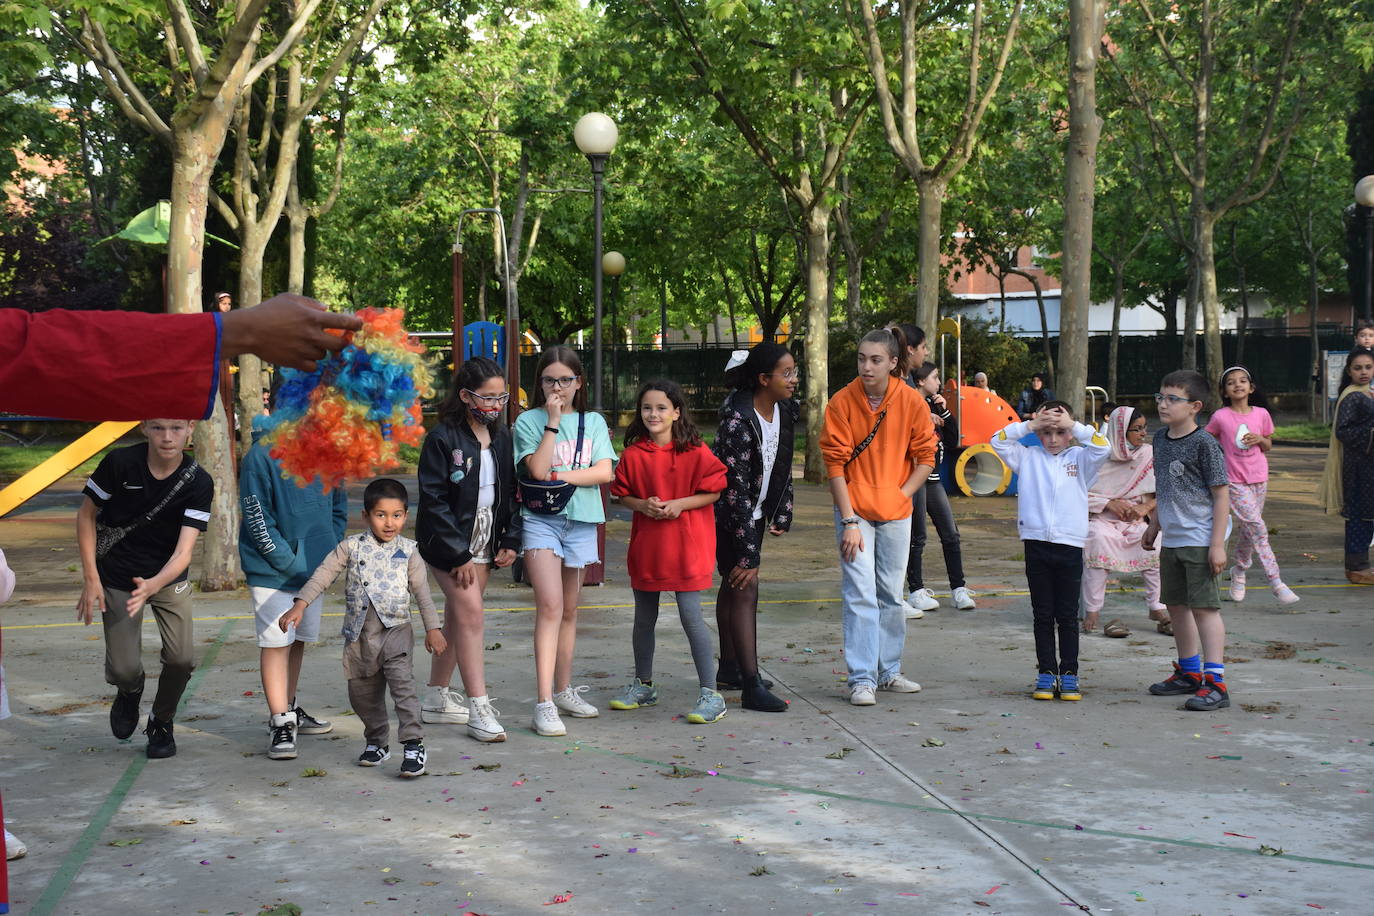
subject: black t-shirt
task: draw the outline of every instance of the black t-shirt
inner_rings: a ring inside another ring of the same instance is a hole
[[[183,526],[205,531],[208,525],[214,488],[213,480],[203,468],[197,467],[193,476],[152,520],[128,534],[96,563],[104,587],[128,591],[134,588],[133,577],[149,578],[157,574],[174,553]],[[119,527],[129,525],[160,503],[193,460],[185,455],[179,468],[163,480],[155,479],[148,467],[149,446],[147,442],[111,451],[100,463],[85,485],[84,492],[98,507],[97,520],[102,526]],[[177,581],[187,578],[184,571]]]

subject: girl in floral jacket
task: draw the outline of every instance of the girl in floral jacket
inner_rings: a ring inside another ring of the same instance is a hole
[[[793,494],[792,479],[793,430],[799,411],[792,398],[797,386],[797,366],[791,353],[780,345],[764,341],[749,351],[735,351],[727,365],[727,380],[735,389],[720,408],[720,420],[713,451],[727,468],[727,487],[715,505],[718,568],[722,578],[716,609],[720,641],[720,665],[716,678],[718,690],[742,689],[742,708],[771,712],[784,712],[788,704],[767,690],[772,684],[759,678],[757,663],[757,631],[758,577],[764,529],[779,537],[791,527]]]

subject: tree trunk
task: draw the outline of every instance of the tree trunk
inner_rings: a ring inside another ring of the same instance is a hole
[[[1318,253],[1309,241],[1308,256],[1308,301],[1307,305],[1310,329],[1310,354],[1313,371],[1311,410],[1311,417],[1314,421],[1320,419],[1323,414],[1322,403],[1324,383],[1323,384],[1324,369],[1321,358],[1317,319],[1317,311],[1320,293]]]
[[[1201,301],[1204,327],[1205,363],[1205,374],[1210,377],[1221,371],[1223,366],[1220,330],[1220,302],[1217,288],[1214,243],[1214,223],[1210,214],[1205,214],[1197,226],[1197,254],[1199,297]]]
[[[807,323],[807,331],[804,345],[806,426],[807,442],[805,465],[805,479],[814,483],[823,483],[827,478],[824,462],[818,445],[827,401],[829,316],[827,306],[827,270],[830,243],[829,226],[831,211],[824,203],[817,201],[807,215],[805,224],[807,257],[806,270],[807,281],[804,307]]]
[[[1095,72],[1102,25],[1104,0],[1069,0],[1069,138],[1065,177],[1065,205],[1059,353],[1060,374],[1059,396],[1078,410],[1087,385],[1089,320],[1096,157],[1101,124],[1096,112]]]
[[[1109,344],[1108,369],[1108,400],[1116,402],[1119,378],[1118,369],[1121,312],[1124,304],[1124,263],[1118,262],[1114,267],[1113,310]]]
[[[916,324],[929,334],[934,334],[938,324],[941,269],[941,225],[942,207],[947,185],[940,180],[917,176],[919,202],[918,219],[919,224],[918,251],[919,271],[918,275]]]
[[[1182,367],[1197,370],[1197,356],[1196,351],[1198,300],[1198,268],[1196,256],[1190,257],[1190,271],[1185,296],[1185,306],[1182,348]]]
[[[851,255],[846,257],[846,326],[858,337],[858,321],[861,305],[861,285],[863,265],[863,257],[858,255]]]
[[[1238,261],[1237,265],[1240,306],[1240,313],[1237,330],[1237,344],[1235,360],[1237,364],[1244,364],[1245,342],[1249,319],[1249,307],[1247,281],[1244,265]]]
[[[241,244],[239,270],[239,304],[244,308],[258,305],[262,300],[262,272],[264,258],[270,231],[264,232],[251,220],[241,223],[239,235]],[[245,353],[238,358],[238,379],[237,412],[240,453],[246,453],[252,444],[252,420],[262,412],[262,392],[264,377],[262,362],[256,355]]]

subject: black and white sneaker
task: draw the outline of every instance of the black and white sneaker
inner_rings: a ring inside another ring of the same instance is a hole
[[[332,732],[334,727],[330,721],[319,719],[310,715],[299,706],[295,706],[292,711],[296,716],[297,721],[296,732],[302,735],[318,735]]]
[[[297,749],[295,735],[297,728],[297,715],[294,711],[280,714],[275,714],[270,717],[269,722],[271,733],[271,740],[267,756],[271,759],[278,760],[288,760],[297,758]]]
[[[149,715],[148,723],[144,733],[148,738],[146,754],[149,759],[160,759],[174,757],[178,751],[173,735],[173,722],[160,722],[155,716]]]
[[[136,692],[129,693],[118,691],[110,709],[109,720],[112,733],[117,739],[124,740],[129,738],[135,730],[140,717],[140,705],[143,692],[141,688]]]
[[[389,746],[385,745],[380,746],[370,743],[367,744],[363,753],[358,757],[358,765],[366,767],[374,767],[387,760],[390,756]]]
[[[403,778],[412,778],[426,775],[426,752],[422,743],[417,740],[408,742],[404,745],[404,755],[399,775]]]

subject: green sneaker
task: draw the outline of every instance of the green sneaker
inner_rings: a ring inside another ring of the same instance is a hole
[[[725,701],[722,695],[715,690],[703,687],[700,691],[700,695],[695,707],[687,717],[688,722],[694,724],[709,724],[717,721],[725,715]]]
[[[628,685],[614,698],[609,703],[610,708],[618,710],[633,710],[641,707],[656,705],[658,696],[656,687],[644,683],[637,678],[632,683]]]

